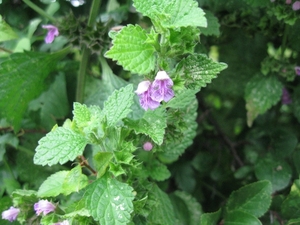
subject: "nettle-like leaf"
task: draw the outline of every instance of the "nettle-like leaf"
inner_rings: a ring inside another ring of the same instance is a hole
[[[259,114],[263,114],[280,100],[282,93],[282,89],[283,87],[280,81],[276,77],[272,76],[265,76],[259,75],[254,77],[247,83],[245,91],[245,95],[247,114],[247,124],[251,127],[253,122]]]
[[[114,60],[118,61],[119,64],[122,65],[125,70],[129,70],[133,73],[142,74],[146,74],[154,70],[156,57],[154,53],[155,53],[155,48],[150,44],[146,42],[148,40],[146,31],[139,26],[128,25],[121,30],[116,36],[113,40],[113,45],[110,50],[106,52],[105,56]]]
[[[262,225],[262,223],[254,216],[248,213],[243,211],[240,211],[236,210],[238,211],[234,211],[227,214],[224,219],[224,225],[246,225],[244,224],[251,225]]]
[[[187,89],[183,91],[178,93],[178,94],[167,103],[166,107],[175,108],[175,109],[180,108],[180,109],[183,108],[183,109],[189,106],[190,104],[195,98],[196,91],[195,90]]]
[[[218,36],[220,35],[220,31],[219,29],[220,25],[218,21],[217,17],[216,17],[209,11],[205,10],[205,15],[207,19],[207,22],[208,24],[206,28],[201,28],[201,33],[207,36],[209,35],[213,35]]]
[[[6,24],[4,20],[3,21],[1,14],[0,16],[0,42],[1,42],[14,39],[18,38],[18,36],[16,34],[8,24]]]
[[[104,104],[104,107],[103,112],[105,115],[109,126],[113,126],[117,124],[120,120],[124,119],[131,111],[131,107],[133,103],[133,97],[134,95],[133,90],[133,86],[134,85],[130,84],[125,87],[115,91],[113,93]]]
[[[160,27],[169,28],[195,26],[206,27],[207,23],[204,11],[198,7],[198,3],[193,0],[163,0],[165,1],[157,0],[147,0],[149,1],[141,0],[134,0],[134,4],[135,8],[145,16],[149,17],[157,28],[162,28]]]
[[[148,135],[156,144],[160,145],[162,144],[165,132],[165,128],[167,127],[166,120],[165,111],[161,108],[154,110],[149,110],[145,112],[143,118],[139,120],[126,120],[126,125],[134,129],[134,131],[138,134],[142,133]]]
[[[206,87],[206,86],[209,82],[210,84],[212,79],[216,78],[218,73],[223,70],[227,68],[227,65],[224,63],[214,62],[214,61],[203,54],[193,54],[195,55],[191,55],[184,59],[178,64],[176,68],[176,72],[183,76],[186,80],[186,85],[194,89],[199,89],[202,87]]]
[[[126,225],[130,220],[133,209],[133,204],[132,202],[134,198],[133,192],[133,188],[126,184],[118,181],[116,179],[110,178],[108,176],[104,176],[98,179],[88,186],[86,192],[84,196],[85,200],[85,206],[90,212],[92,216],[95,220],[100,222],[101,225],[112,225],[110,224],[119,225]]]
[[[34,156],[34,163],[41,165],[48,165],[50,166],[58,163],[63,164],[70,160],[74,160],[77,156],[82,154],[87,143],[86,138],[82,135],[75,132],[73,130],[62,127],[58,127],[39,140],[39,144],[35,150],[36,152]]]
[[[43,86],[44,80],[55,67],[55,65],[59,59],[66,55],[68,49],[51,54],[33,52],[17,53],[11,55],[7,60],[3,61],[0,65],[0,116],[8,119],[13,125],[15,130],[19,130],[22,117],[27,108],[30,101],[43,91]]]
[[[270,182],[265,180],[266,181],[260,181],[253,183],[247,185],[243,187],[236,191],[232,192],[228,200],[226,207],[228,213],[231,213],[235,211],[242,211],[256,217],[262,216],[268,209],[271,203],[272,186]]]
[[[157,181],[163,181],[167,179],[171,176],[171,174],[166,165],[165,165],[161,163],[157,160],[153,160],[147,164],[149,164],[150,165],[146,168],[149,170],[147,170],[151,178]]]
[[[54,197],[59,195],[60,194],[68,195],[72,193],[73,192],[77,192],[83,188],[88,184],[88,180],[86,176],[82,174],[81,167],[77,166],[70,171],[60,171],[52,175],[46,179],[40,187],[37,193],[39,197]]]

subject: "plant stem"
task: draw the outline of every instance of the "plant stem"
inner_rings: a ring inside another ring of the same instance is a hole
[[[281,59],[285,58],[284,57],[284,53],[286,48],[287,39],[289,28],[288,24],[287,26],[286,24],[285,27],[282,43],[281,50]]]
[[[42,9],[35,4],[33,3],[29,0],[23,0],[24,4],[25,3],[31,8],[42,16],[48,19],[52,22],[55,22],[56,20],[56,19],[48,14]]]
[[[84,97],[84,92],[85,84],[86,70],[88,62],[90,55],[90,51],[88,47],[84,45],[83,47],[82,45],[82,55],[79,70],[77,78],[76,100],[77,102],[81,102],[82,104]],[[92,26],[94,23],[96,19],[99,7],[100,7],[101,1],[102,0],[93,0],[90,10],[90,12],[88,22],[88,26]]]
[[[0,51],[3,51],[9,53],[14,53],[10,50],[2,47],[0,47]]]

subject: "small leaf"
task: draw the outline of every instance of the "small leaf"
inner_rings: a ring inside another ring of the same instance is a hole
[[[113,153],[111,152],[99,152],[95,154],[94,157],[93,156],[95,166],[98,173],[97,172],[97,177],[102,177],[105,173],[108,166],[110,162],[113,157]]]
[[[221,209],[216,212],[210,213],[206,213],[201,215],[201,223],[199,224],[204,225],[217,225],[217,222],[220,220],[221,216]]]
[[[280,129],[273,132],[272,131],[271,138],[272,139],[271,146],[274,149],[272,149],[277,157],[282,158],[283,158],[289,155],[294,151],[296,147],[298,142],[297,137],[294,133]]]
[[[269,180],[272,184],[272,192],[278,191],[283,189],[289,185],[290,180],[292,176],[292,170],[289,164],[286,162],[280,159],[276,159],[270,156],[265,156],[267,157],[261,158],[258,161],[255,165],[255,176],[260,180]]]
[[[133,97],[134,95],[133,90],[133,86],[130,84],[125,87],[115,91],[113,93],[104,104],[104,107],[103,112],[106,116],[108,125],[110,126],[114,126],[118,122],[125,118],[131,111],[131,107],[133,103]]]
[[[73,131],[62,127],[59,127],[49,133],[39,141],[39,145],[37,146],[35,155],[34,156],[34,163],[41,165],[47,165],[46,164],[50,166],[58,163],[63,164],[70,160],[74,160],[77,156],[82,154],[87,143],[87,141],[84,136]]]
[[[281,206],[281,210],[282,214],[285,218],[292,219],[293,219],[299,218],[300,208],[300,180],[298,179],[299,180],[295,180],[293,186],[292,184],[291,190],[289,194],[285,200],[283,202]]]
[[[83,188],[88,184],[88,180],[86,176],[82,174],[81,167],[77,166],[70,171],[60,171],[52,175],[45,180],[40,187],[37,193],[39,197],[55,197],[59,195],[60,194],[68,195],[72,193],[73,192],[77,192]]]
[[[149,17],[157,28],[162,28],[160,27],[169,28],[194,26],[207,27],[207,22],[202,9],[198,7],[198,3],[193,0],[163,0],[165,1],[157,0],[147,0],[149,1],[141,0],[134,0],[134,7],[145,16]]]
[[[0,17],[0,42],[6,41],[18,38],[18,36],[16,34],[6,22],[2,19],[1,14]]]
[[[259,182],[252,183],[245,186],[236,191],[232,192],[229,198],[227,203],[226,208],[229,213],[240,210],[244,212],[252,215],[258,217],[262,216],[268,209],[271,203],[271,199],[272,187],[270,181],[257,181]],[[243,224],[248,224],[247,222]]]
[[[234,211],[227,214],[224,219],[224,225],[246,225],[244,224],[251,225],[262,225],[262,223],[254,216],[246,212],[242,211]]]
[[[186,108],[195,98],[195,94],[196,94],[195,90],[187,89],[179,93],[166,104],[166,107],[175,108]]]
[[[133,205],[132,201],[134,198],[133,193],[133,189],[129,185],[120,182],[107,176],[104,176],[98,179],[88,186],[85,195],[84,194],[86,208],[91,212],[92,217],[102,225],[112,225],[110,224],[119,225],[125,225],[129,223],[133,209]]]
[[[155,51],[154,47],[150,44],[146,43],[147,39],[147,35],[145,30],[144,30],[139,26],[128,25],[128,26],[123,28],[117,35],[113,40],[113,45],[111,49],[107,52],[106,52],[105,56],[114,60],[118,61],[118,63],[124,67],[124,69],[131,71],[133,73],[142,74],[146,74],[153,70],[155,66]]]
[[[269,77],[265,76],[259,75],[254,77],[248,82],[246,86],[245,95],[247,114],[247,124],[251,127],[253,122],[258,115],[266,112],[270,108],[274,105],[280,100],[282,93],[282,85],[280,81],[276,77],[272,76]]]
[[[163,181],[167,179],[171,176],[171,174],[166,165],[165,165],[161,163],[157,160],[153,160],[152,162],[148,162],[150,163],[149,168],[147,166],[148,172],[151,178],[157,181]]]
[[[178,64],[176,68],[176,72],[180,73],[186,80],[186,85],[193,88],[194,89],[199,89],[202,87],[206,87],[208,83],[211,83],[211,80],[217,77],[217,74],[221,71],[227,68],[227,66],[225,63],[221,63],[215,62],[214,61],[203,54],[193,54],[195,55],[191,55],[184,59]]]

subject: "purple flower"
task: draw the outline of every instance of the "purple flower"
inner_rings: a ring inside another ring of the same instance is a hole
[[[292,0],[286,0],[286,4],[291,4],[292,2]]]
[[[160,103],[160,102],[153,100],[150,95],[151,86],[151,82],[149,81],[144,81],[140,82],[136,91],[135,92],[139,97],[141,107],[145,109],[146,110],[149,108],[153,110],[159,107]]]
[[[55,37],[59,35],[59,32],[57,27],[53,25],[42,25],[42,29],[43,28],[48,30],[48,32],[45,38],[45,43],[52,43],[54,41]]]
[[[143,146],[143,148],[145,151],[149,151],[152,150],[153,146],[151,142],[145,142]]]
[[[56,206],[47,200],[39,200],[39,202],[35,203],[34,206],[34,210],[35,210],[37,215],[41,215],[39,214],[43,213],[43,215],[47,215],[49,213],[54,211],[56,207]]]
[[[172,80],[165,71],[159,71],[156,76],[154,81],[152,85],[151,92],[151,98],[156,101],[160,102],[164,100],[166,103],[174,97],[174,93],[172,89],[170,88],[173,86],[173,82]]]
[[[290,95],[287,89],[285,88],[283,88],[282,91],[282,96],[281,101],[283,105],[291,104],[292,102],[291,97],[290,99]]]
[[[295,12],[296,11],[300,9],[300,1],[295,1],[292,6],[292,8]]]
[[[296,75],[300,76],[300,67],[299,66],[295,66],[295,69],[294,67]]]
[[[11,206],[9,209],[2,212],[2,219],[9,220],[11,222],[15,220],[16,220],[17,217],[20,212],[20,209],[16,208]]]
[[[55,225],[69,225],[69,221],[68,220],[64,220],[64,221],[52,224]]]

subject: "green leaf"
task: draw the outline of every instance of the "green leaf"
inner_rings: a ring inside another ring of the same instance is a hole
[[[140,133],[148,135],[156,144],[160,145],[162,144],[165,132],[165,128],[167,127],[165,113],[162,108],[158,108],[160,109],[153,110],[149,110],[145,112],[143,118],[139,120],[127,120],[126,123],[129,127],[133,128],[136,134],[140,134]]]
[[[203,54],[193,54],[195,55],[191,55],[184,59],[178,64],[176,68],[176,72],[183,76],[186,81],[186,85],[192,87],[194,88],[192,89],[199,89],[202,87],[206,87],[207,83],[211,83],[211,80],[217,77],[217,74],[221,71],[228,67],[225,63],[221,63],[215,62],[214,61]]]
[[[39,197],[55,197],[59,195],[60,194],[68,195],[72,193],[73,192],[77,192],[83,188],[88,184],[88,180],[86,176],[82,174],[81,167],[77,166],[70,171],[60,171],[52,175],[45,180],[40,187],[37,193]]]
[[[102,225],[112,225],[110,224],[119,225],[125,225],[129,222],[131,217],[130,215],[133,210],[133,206],[132,201],[134,198],[133,193],[133,189],[129,185],[120,182],[107,176],[104,176],[98,179],[88,186],[85,195],[84,194],[86,208],[91,212],[92,217]]]
[[[62,127],[59,127],[49,133],[39,141],[39,144],[35,150],[36,152],[34,156],[34,163],[41,165],[47,165],[46,164],[50,166],[58,163],[63,164],[70,160],[73,161],[77,156],[82,154],[87,143],[87,141],[84,136],[73,131]]]
[[[99,152],[95,154],[93,158],[94,160],[94,164],[98,173],[97,172],[97,177],[102,177],[105,173],[108,166],[110,162],[113,157],[113,153],[111,152]]]
[[[254,216],[248,213],[243,211],[237,211],[239,210],[235,211],[234,211],[227,214],[224,219],[224,225],[246,225],[244,224],[251,225],[262,225],[262,223]]]
[[[108,125],[110,126],[114,126],[120,121],[126,117],[131,111],[131,107],[133,103],[133,96],[134,96],[132,83],[130,84],[125,87],[115,91],[113,93],[104,104],[104,107],[103,112],[106,116]]]
[[[166,107],[175,108],[186,108],[195,98],[195,94],[196,94],[195,90],[187,89],[179,93],[166,104]]]
[[[205,11],[205,16],[207,19],[207,27],[205,28],[201,28],[201,33],[207,36],[209,35],[213,35],[218,36],[220,35],[220,29],[219,31],[220,25],[218,21],[218,18],[213,15],[210,11],[206,10]]]
[[[146,31],[139,26],[128,25],[121,30],[116,36],[113,41],[113,46],[109,51],[105,53],[105,56],[114,60],[118,61],[119,64],[123,66],[123,68],[132,72],[133,73],[142,74],[146,74],[154,70],[155,64],[155,51],[154,47],[150,44],[146,43],[147,39],[147,35]]]
[[[6,41],[18,38],[18,36],[16,34],[8,24],[6,24],[4,20],[3,21],[1,14],[0,17],[0,42]]]
[[[173,206],[168,195],[161,190],[155,183],[149,191],[149,199],[155,202],[155,206],[151,207],[151,210],[147,218],[148,223],[151,224],[176,224]]]
[[[91,119],[91,113],[87,106],[83,104],[77,103],[79,102],[74,102],[73,105],[73,115],[74,115],[73,119],[78,127],[81,128],[85,127]]]
[[[157,160],[152,160],[154,161],[149,162],[150,164],[148,168],[147,166],[148,172],[151,178],[157,181],[163,181],[167,179],[171,176],[171,174],[166,165],[165,165],[161,163]]]
[[[280,100],[282,93],[282,85],[280,81],[274,76],[265,76],[259,75],[253,77],[246,85],[245,95],[247,114],[247,120],[248,126],[252,126],[253,122],[258,115],[266,112],[270,108],[274,105]]]
[[[201,215],[201,223],[199,224],[204,225],[217,225],[217,223],[220,219],[221,215],[221,209],[216,212],[210,213],[206,213]]]
[[[292,219],[293,219],[299,218],[300,208],[300,180],[298,179],[299,180],[295,180],[293,186],[292,184],[291,190],[289,194],[285,200],[283,202],[281,206],[281,210],[282,214],[285,218]]]
[[[202,208],[200,204],[198,203],[196,199],[189,194],[185,192],[179,191],[175,191],[169,196],[173,206],[175,214],[179,221],[177,224],[199,225],[200,223],[200,219],[202,212]]]
[[[272,184],[268,181],[257,181],[259,182],[252,183],[245,186],[236,191],[232,192],[229,198],[227,203],[226,208],[229,213],[236,211],[242,211],[250,214],[254,216],[259,217],[263,215],[268,209],[270,206],[271,202]],[[248,224],[247,222],[243,224]]]
[[[294,133],[280,129],[281,130],[275,130],[271,135],[271,140],[272,138],[271,145],[272,149],[277,157],[279,158],[283,158],[289,155],[294,151],[296,147],[298,142],[297,137]]]
[[[207,22],[202,9],[198,7],[198,3],[193,0],[163,0],[165,1],[157,0],[147,0],[149,1],[141,0],[134,0],[134,7],[145,16],[149,17],[152,21],[156,28],[170,28],[181,27],[196,26],[205,27],[207,26]]]
[[[55,119],[61,119],[65,117],[68,113],[68,102],[66,90],[66,82],[64,74],[60,73],[60,74],[56,76],[54,81],[51,85],[48,90],[42,93],[38,98],[34,100],[29,103],[29,110],[40,110],[39,114],[40,114],[41,123],[45,128],[49,130],[57,123]]]
[[[286,225],[300,225],[300,218],[296,218],[298,219],[292,219],[288,221]]]
[[[30,101],[43,91],[44,80],[55,67],[55,65],[59,59],[63,57],[69,51],[66,48],[65,50],[51,54],[33,52],[19,53],[12,54],[9,58],[0,64],[0,96],[2,96],[0,100],[0,116],[8,119],[13,125],[15,130],[19,130],[22,117],[27,108]]]
[[[289,164],[286,162],[280,159],[276,159],[270,156],[265,156],[267,157],[262,158],[261,157],[255,165],[255,173],[256,177],[260,180],[269,180],[272,184],[272,189],[273,192],[281,190],[288,186],[291,178],[292,176],[292,170]]]
[[[6,150],[5,149],[5,145],[8,144],[13,147],[17,148],[19,141],[17,137],[11,133],[7,133],[0,136],[0,161],[1,163],[3,159],[3,155],[4,155]]]

